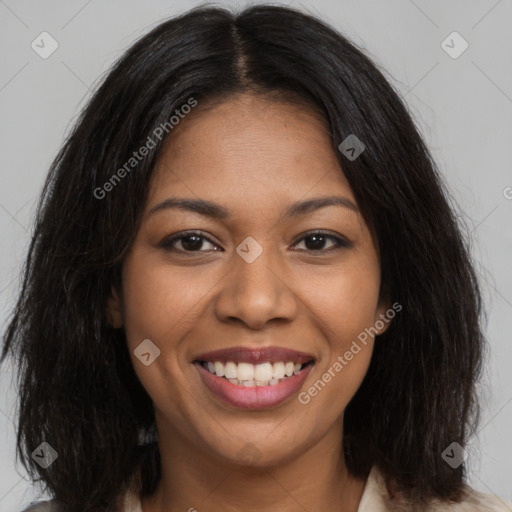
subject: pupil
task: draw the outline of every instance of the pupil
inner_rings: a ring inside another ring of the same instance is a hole
[[[183,246],[185,250],[193,250],[191,251],[197,250],[201,247],[202,243],[202,238],[196,235],[188,235],[182,239],[182,246]],[[190,239],[194,239],[195,240],[190,243],[189,244]]]
[[[323,235],[310,235],[306,240],[306,247],[309,249],[320,249],[322,248],[325,241],[325,236]],[[308,240],[313,240],[313,242],[308,244]]]

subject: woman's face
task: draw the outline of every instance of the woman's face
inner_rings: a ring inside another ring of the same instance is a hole
[[[340,442],[344,409],[362,382],[371,358],[373,339],[364,330],[374,326],[387,307],[379,301],[380,271],[378,253],[330,142],[324,122],[308,109],[274,102],[252,95],[243,95],[201,111],[201,104],[172,131],[172,137],[163,149],[153,175],[142,223],[123,267],[123,311],[115,293],[109,311],[117,327],[123,323],[135,371],[154,403],[160,440],[163,434],[211,455],[233,461],[244,459],[258,465],[275,463],[311,448],[327,435]],[[197,361],[209,352],[243,346],[256,352],[212,356],[211,367],[248,380],[242,387],[208,371]],[[277,381],[287,363],[300,364],[299,354],[274,352],[258,359],[257,349],[276,347],[306,354],[314,362],[292,377]],[[172,207],[168,199],[210,202],[226,215],[212,215],[207,208],[195,210]],[[341,197],[336,205],[299,207],[312,199]],[[318,230],[326,233],[323,237],[314,235]],[[197,235],[184,236],[189,229]]]

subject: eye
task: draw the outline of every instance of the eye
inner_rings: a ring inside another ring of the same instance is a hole
[[[321,231],[316,231],[308,233],[299,240],[303,241],[307,241],[305,243],[306,250],[310,252],[329,252],[329,251],[344,247],[350,247],[351,243],[347,240],[343,238]],[[324,246],[327,240],[334,242],[334,245],[327,249]]]
[[[164,250],[189,253],[206,252],[209,250],[203,250],[205,242],[212,245],[214,251],[223,250],[210,239],[198,231],[186,231],[165,239],[159,244]],[[306,251],[321,253],[344,247],[350,247],[351,243],[347,240],[341,237],[332,235],[327,232],[317,231],[308,233],[299,240],[305,242]],[[333,245],[326,249],[324,246],[327,241],[331,241]],[[295,244],[295,248],[301,244]],[[181,248],[177,246],[181,243]]]
[[[205,241],[208,243],[217,247],[211,240],[200,232],[194,231],[187,231],[189,232],[184,232],[166,239],[160,243],[160,247],[170,251],[185,252],[193,253],[196,252],[207,252],[203,250],[199,250],[203,247]],[[178,243],[181,244],[181,248],[177,247]]]

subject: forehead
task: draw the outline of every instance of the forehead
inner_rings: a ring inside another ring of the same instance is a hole
[[[355,201],[330,138],[328,125],[320,114],[307,105],[292,104],[273,100],[252,94],[243,94],[224,101],[199,105],[173,129],[164,144],[155,167],[150,188],[150,199],[157,200],[172,191],[173,195],[226,198],[235,199],[237,195],[243,196],[245,201],[260,201],[272,199],[294,199],[312,194],[340,192]]]

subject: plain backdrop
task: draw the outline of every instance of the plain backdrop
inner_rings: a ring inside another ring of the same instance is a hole
[[[460,208],[460,215],[473,239],[473,252],[485,294],[488,319],[486,330],[491,348],[481,389],[484,416],[478,434],[468,450],[471,486],[512,500],[512,373],[509,368],[512,361],[511,323],[512,313],[512,94],[512,0],[358,0],[307,0],[287,3],[322,17],[362,47],[381,68],[404,97]],[[79,112],[104,73],[132,42],[164,19],[183,12],[200,4],[192,0],[172,1],[71,0],[52,1],[0,0],[0,155],[1,159],[0,214],[0,325],[3,331],[19,285],[19,273],[30,235],[34,206],[49,166]],[[0,373],[0,512],[17,511],[39,496],[15,458],[15,417],[16,395],[9,364]],[[30,45],[45,31],[59,44],[57,50],[45,60]],[[244,2],[219,2],[215,5],[244,7]]]

